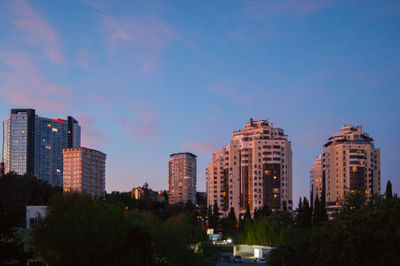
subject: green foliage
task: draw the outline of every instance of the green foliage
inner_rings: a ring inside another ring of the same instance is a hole
[[[25,175],[21,176],[14,173],[9,173],[0,177],[0,239],[7,238],[5,239],[12,238],[16,227],[25,227],[25,221],[26,205],[45,205],[53,194],[61,192],[61,189],[57,187],[53,187],[45,182],[29,175]]]
[[[300,198],[299,203],[298,211],[296,219],[296,226],[302,228],[308,228],[311,226],[312,220],[312,209],[309,204],[308,200],[304,196],[303,201]]]
[[[379,199],[375,199],[366,206],[361,206],[361,208],[339,213],[334,219],[317,227],[307,228],[301,228],[292,230],[284,245],[271,252],[269,260],[269,265],[340,265],[344,264],[349,265],[397,265],[400,258],[400,200],[394,197],[391,203]],[[353,200],[346,205],[353,205]]]
[[[39,221],[33,232],[32,246],[36,254],[45,262],[51,265],[156,265],[160,264],[167,265],[203,265],[210,254],[207,244],[207,238],[201,227],[194,224],[189,213],[183,212],[177,215],[170,215],[178,208],[184,209],[183,205],[172,205],[163,220],[149,211],[128,210],[120,203],[101,202],[87,195],[68,193],[55,198],[50,202],[47,216]],[[196,254],[191,246],[197,244]]]
[[[269,216],[260,216],[254,220],[249,220],[245,223],[243,235],[240,240],[245,244],[254,245],[258,245],[279,246],[283,244],[288,233],[293,225],[293,221],[290,213],[286,211],[275,211]]]

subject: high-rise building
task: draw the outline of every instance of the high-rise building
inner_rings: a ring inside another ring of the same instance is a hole
[[[194,205],[196,202],[196,155],[190,153],[184,152],[186,153],[175,153],[170,155],[169,166],[169,203],[173,204],[179,202],[185,203],[190,200]]]
[[[3,158],[5,173],[13,171],[20,175],[27,173],[47,182],[52,185],[62,186],[62,174],[63,170],[62,159],[62,149],[69,147],[80,147],[80,127],[77,120],[69,116],[67,120],[46,118],[37,116],[34,109],[11,109],[10,117],[6,118],[3,122]]]
[[[318,177],[320,184],[318,192],[325,192],[325,197],[327,208],[330,213],[341,206],[344,200],[345,193],[352,192],[358,192],[363,194],[366,200],[370,200],[373,194],[380,194],[380,149],[374,147],[374,143],[372,138],[367,133],[363,132],[361,126],[355,127],[350,125],[342,127],[341,132],[334,133],[325,145],[319,161],[315,162],[313,168],[321,167],[321,177]],[[316,194],[311,187],[314,199]],[[321,166],[317,166],[319,162]],[[311,181],[312,186],[314,181]]]
[[[237,216],[246,212],[249,207],[251,214],[256,209],[267,205],[275,210],[282,209],[286,203],[287,209],[292,209],[292,154],[291,143],[288,138],[284,133],[283,129],[273,127],[273,124],[266,120],[254,121],[251,119],[242,130],[232,132],[232,139],[231,143],[223,147],[221,151],[213,154],[212,159],[206,171],[206,185],[208,205],[218,204],[221,214],[227,214],[232,206]]]
[[[105,194],[105,166],[106,154],[96,150],[82,147],[75,147],[73,148],[67,148],[63,149],[63,165],[64,169],[63,178],[63,190],[66,192],[74,191],[87,193],[95,197],[99,197]]]
[[[310,186],[311,190],[310,195],[311,203],[313,206],[313,202],[317,195],[320,199],[323,191],[322,172],[321,155],[319,155],[316,159],[310,171]]]

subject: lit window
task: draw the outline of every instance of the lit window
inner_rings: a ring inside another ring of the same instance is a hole
[[[58,132],[58,129],[56,128],[52,128],[53,133],[54,132]]]

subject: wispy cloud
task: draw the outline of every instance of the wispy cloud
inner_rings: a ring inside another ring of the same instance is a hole
[[[272,14],[272,15],[289,14],[293,14],[299,16],[306,16],[311,14],[315,12],[326,8],[332,5],[336,0],[267,0],[269,1],[254,0],[246,3],[248,11],[252,17],[257,18],[262,18]]]
[[[13,23],[23,34],[22,39],[30,44],[35,45],[43,50],[46,56],[52,61],[58,64],[64,64],[64,59],[60,47],[60,41],[58,36],[55,31],[46,20],[32,6],[28,1],[22,0],[13,0],[8,2],[5,6],[7,6],[13,15]]]
[[[81,133],[82,131],[82,137],[81,135],[82,142],[82,146],[92,148],[96,148],[109,142],[108,138],[100,131],[96,129],[95,130],[95,125],[93,117],[89,115],[83,114],[79,114],[81,115],[76,115],[76,118],[79,122],[82,128]]]
[[[191,152],[197,154],[208,154],[215,153],[219,148],[215,145],[211,143],[203,141],[188,141],[182,146],[182,150],[184,151]]]
[[[148,110],[149,111],[142,111],[132,113],[137,116],[132,119],[128,119],[121,116],[117,116],[116,121],[123,126],[124,129],[135,138],[143,140],[143,139],[147,139],[158,135],[158,124],[156,116],[154,113]]]
[[[59,110],[67,108],[71,105],[74,95],[74,91],[73,89],[46,79],[38,72],[37,67],[30,59],[28,55],[23,53],[0,53],[0,61],[11,70],[4,72],[0,72],[0,84],[2,96],[7,98],[12,103],[16,105],[34,107],[46,110]]]
[[[145,73],[152,70],[158,66],[160,53],[165,49],[172,40],[176,38],[176,34],[172,27],[156,16],[144,16],[140,17],[130,16],[123,17],[100,14],[100,20],[106,36],[105,41],[107,48],[113,52],[123,53],[126,55],[131,56],[140,61],[142,66],[141,70]]]

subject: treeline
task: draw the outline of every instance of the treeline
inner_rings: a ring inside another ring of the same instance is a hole
[[[87,195],[69,193],[58,195],[49,202],[48,213],[46,217],[38,222],[33,231],[31,245],[36,255],[42,260],[50,265],[199,265],[210,265],[210,258],[213,254],[213,250],[209,247],[206,235],[196,220],[192,218],[191,213],[184,211],[178,214],[170,215],[165,219],[150,212],[127,208],[119,202],[105,200],[101,201],[94,199]]]
[[[21,176],[11,173],[0,177],[0,264],[19,265],[25,265],[28,260],[33,259],[49,265],[201,265],[213,265],[214,250],[209,246],[207,237],[203,229],[199,213],[191,202],[184,204],[168,204],[167,200],[160,202],[153,200],[150,196],[150,190],[146,184],[142,187],[145,191],[144,196],[138,200],[132,199],[130,193],[113,192],[102,198],[96,199],[84,194],[70,193],[62,193],[61,188],[53,187],[42,181],[28,175]],[[48,209],[46,217],[38,221],[31,232],[25,230],[25,215],[26,205],[47,205]]]
[[[25,221],[26,205],[46,205],[51,197],[55,194],[62,192],[61,188],[51,186],[45,182],[29,175],[23,175],[21,176],[14,173],[10,173],[6,175],[0,176],[0,264],[18,264],[23,265],[30,256],[32,255],[24,251],[24,242],[23,244],[24,232],[20,229],[25,227]]]
[[[391,185],[389,180],[385,196],[375,196],[367,204],[360,193],[346,194],[346,203],[333,219],[328,222],[325,214],[316,222],[316,213],[310,217],[310,209],[303,208],[303,216],[299,213],[296,220],[299,226],[293,228],[279,247],[271,252],[269,259],[269,265],[398,265],[400,258],[400,200],[396,195],[392,196]]]

